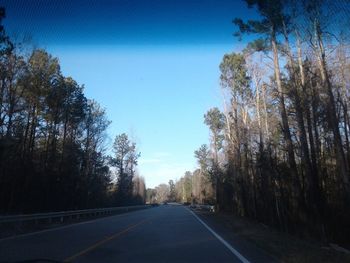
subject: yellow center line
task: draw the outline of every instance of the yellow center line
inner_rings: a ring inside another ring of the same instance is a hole
[[[70,262],[81,256],[86,254],[93,250],[109,241],[118,237],[128,232],[134,228],[150,220],[151,219],[146,219],[148,220],[143,220],[135,224],[130,226],[123,230],[113,235],[101,240],[89,247],[69,257],[63,260],[65,261],[62,262]]]

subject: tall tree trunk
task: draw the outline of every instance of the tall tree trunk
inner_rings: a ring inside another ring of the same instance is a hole
[[[274,27],[272,27],[271,34],[271,42],[273,55],[274,69],[275,78],[277,86],[279,99],[279,107],[281,116],[282,124],[282,130],[286,144],[287,150],[289,167],[293,182],[293,200],[299,204],[294,204],[295,211],[300,204],[302,196],[301,186],[297,170],[293,146],[290,130],[289,128],[288,117],[285,105],[285,99],[284,94],[285,94],[284,90],[282,86],[280,69],[279,62],[278,52],[276,39],[276,35]]]
[[[62,146],[62,151],[60,160],[59,169],[59,170],[61,174],[64,159],[65,155],[66,140],[67,134],[67,127],[68,119],[68,115],[67,113],[65,118],[63,131]]]
[[[32,159],[34,150],[36,127],[37,123],[36,109],[36,105],[33,105],[32,109],[31,118],[31,122],[29,138],[28,145],[28,152],[30,156],[30,159]]]
[[[346,160],[343,148],[342,141],[339,129],[339,120],[337,114],[334,95],[333,93],[331,81],[327,71],[325,53],[323,41],[321,36],[321,32],[319,23],[316,19],[314,23],[315,39],[317,48],[315,49],[318,61],[322,82],[327,91],[328,99],[328,123],[333,133],[334,139],[334,144],[336,155],[336,159],[340,174],[344,187],[346,193],[350,194],[349,174],[349,170],[347,160]]]
[[[318,221],[320,220],[323,206],[322,201],[319,183],[319,178],[314,150],[314,145],[311,124],[309,109],[305,102],[307,96],[304,67],[302,57],[302,53],[300,39],[298,31],[295,29],[297,44],[297,59],[299,71],[299,77],[296,70],[295,70],[290,47],[289,47],[287,34],[285,29],[284,33],[286,40],[288,53],[290,53],[289,58],[290,73],[292,77],[292,86],[294,89],[296,114],[298,126],[299,126],[302,157],[302,162],[305,163],[307,183],[307,189],[306,193],[308,203],[307,204],[312,212],[312,216]],[[305,110],[308,125],[309,143],[304,121],[304,110]],[[299,96],[299,90],[296,83],[300,84],[303,96]],[[310,153],[309,144],[311,149],[311,159],[310,157]],[[304,103],[301,101],[304,100]]]
[[[292,93],[294,97],[294,101],[296,113],[297,123],[299,127],[300,136],[301,150],[302,155],[301,162],[305,164],[307,183],[307,192],[308,206],[312,209],[314,216],[318,217],[320,213],[318,213],[320,206],[319,204],[320,200],[320,196],[319,183],[317,171],[313,169],[312,162],[310,158],[309,144],[307,138],[307,134],[304,121],[304,109],[302,106],[302,100],[297,86],[298,82],[301,86],[301,89],[304,93],[304,97],[306,96],[305,85],[305,77],[303,65],[302,60],[302,56],[301,45],[299,35],[296,30],[297,46],[297,51],[299,71],[299,77],[295,69],[292,52],[289,43],[288,34],[286,29],[285,24],[283,24],[285,41],[286,45],[286,49],[288,54],[288,62],[291,80]]]
[[[266,85],[263,85],[262,88],[263,99],[263,103],[265,118],[265,135],[267,139],[269,136],[269,130],[268,117],[267,104],[266,99],[267,101],[266,90]]]
[[[5,92],[6,82],[4,78],[0,80],[0,135],[2,135],[3,129],[5,127],[2,127],[4,122],[5,117],[4,106],[4,102]]]

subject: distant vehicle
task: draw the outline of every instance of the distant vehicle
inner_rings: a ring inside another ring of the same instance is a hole
[[[189,202],[183,202],[183,205],[188,206],[192,203]]]
[[[166,202],[162,203],[165,205],[168,205],[168,203]]]

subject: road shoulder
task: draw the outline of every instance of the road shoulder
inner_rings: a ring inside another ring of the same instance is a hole
[[[228,242],[253,263],[256,262],[262,263],[267,262],[304,263],[313,262],[325,263],[338,262],[350,262],[350,255],[336,251],[328,247],[316,242],[302,240],[284,233],[279,232],[261,224],[237,217],[231,214],[217,213],[211,213],[204,211],[193,210],[200,218]]]
[[[274,263],[279,261],[275,258],[254,244],[233,231],[232,230],[227,223],[221,216],[220,214],[216,214],[203,211],[195,210],[191,210],[211,228],[216,232],[233,247],[241,254],[246,258],[252,263],[258,262],[261,263]]]

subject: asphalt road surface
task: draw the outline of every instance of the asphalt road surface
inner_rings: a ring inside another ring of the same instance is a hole
[[[178,205],[166,205],[157,207],[75,224],[57,228],[0,240],[0,262],[85,262],[89,263],[128,262],[194,262],[202,263],[207,262],[258,263],[251,260],[252,255],[243,255],[234,247],[227,242],[204,222],[186,207]],[[33,261],[31,260],[45,259],[53,261]]]

